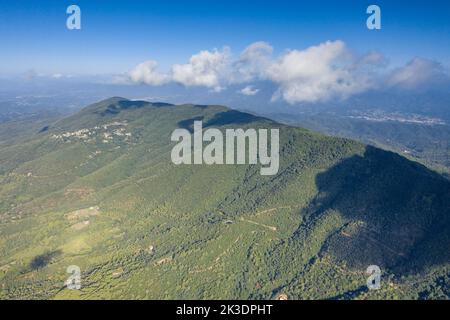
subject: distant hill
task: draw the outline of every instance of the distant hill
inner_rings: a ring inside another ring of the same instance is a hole
[[[0,298],[5,299],[31,298],[70,299],[274,299],[286,293],[289,299],[450,299],[450,182],[424,166],[396,154],[344,138],[328,137],[305,129],[292,127],[221,106],[177,105],[136,101],[116,97],[88,106],[75,114],[57,121],[44,124],[27,139],[0,147]],[[280,169],[276,176],[260,176],[258,165],[173,165],[169,157],[173,144],[169,137],[175,128],[190,127],[195,119],[217,128],[280,128]],[[367,290],[365,269],[370,265],[379,265],[382,271],[381,290]],[[81,290],[70,290],[64,287],[70,264],[81,268]]]
[[[271,114],[270,117],[284,123],[303,127],[318,131],[328,135],[344,137],[357,140],[383,149],[396,152],[408,158],[420,161],[428,167],[450,177],[450,126],[446,123],[432,123],[434,119],[430,118],[429,123],[426,123],[427,117],[423,122],[406,119],[394,120],[380,120],[374,117],[353,116],[349,115],[324,112],[322,113],[306,113],[297,115],[287,114]]]

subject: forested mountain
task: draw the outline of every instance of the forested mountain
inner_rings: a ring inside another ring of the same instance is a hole
[[[267,119],[213,105],[177,105],[128,100],[116,97],[89,106],[75,114],[54,122],[50,121],[24,139],[0,146],[0,298],[163,299],[274,299],[284,293],[291,299],[313,299],[450,298],[450,182],[424,166],[396,154],[344,138],[329,137],[304,129],[283,125]],[[174,129],[189,127],[196,120],[202,120],[205,128],[278,128],[280,132],[280,169],[275,176],[261,176],[259,165],[173,165],[170,156],[174,143],[170,138]],[[365,269],[371,265],[379,265],[382,271],[381,289],[367,290]],[[66,271],[71,264],[81,268],[81,290],[68,290],[64,284],[69,275]]]

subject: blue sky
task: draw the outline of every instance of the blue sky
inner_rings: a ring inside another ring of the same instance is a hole
[[[377,50],[383,53],[394,67],[404,64],[416,56],[438,61],[449,67],[450,63],[450,2],[446,0],[440,1],[318,1],[194,1],[61,1],[33,1],[23,0],[19,1],[3,1],[0,5],[0,74],[24,73],[30,70],[46,73],[98,74],[121,73],[148,59],[157,60],[161,69],[168,69],[174,63],[185,63],[194,54],[200,51],[229,46],[232,52],[238,54],[248,45],[256,41],[266,41],[272,45],[277,54],[289,48],[299,50],[331,40],[343,40],[348,48],[362,54],[371,50]],[[369,31],[365,26],[366,16],[365,11],[369,4],[378,4],[382,11],[382,31]],[[82,30],[68,31],[65,25],[67,16],[66,9],[69,4],[78,4],[82,11]]]

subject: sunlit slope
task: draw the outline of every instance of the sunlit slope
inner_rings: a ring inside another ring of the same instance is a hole
[[[0,281],[2,298],[203,298],[275,298],[282,292],[293,298],[449,298],[450,183],[424,167],[397,155],[344,139],[327,137],[306,130],[290,127],[218,106],[173,105],[112,98],[87,107],[74,115],[49,125],[26,142],[1,148],[0,157]],[[276,176],[261,176],[259,166],[239,165],[173,165],[169,157],[173,144],[169,138],[174,128],[191,126],[194,120],[203,120],[204,127],[231,128],[280,128],[280,170]],[[365,269],[372,264],[380,265],[383,274],[381,290],[367,291]],[[82,273],[82,290],[70,290],[64,287],[68,265],[79,265]]]

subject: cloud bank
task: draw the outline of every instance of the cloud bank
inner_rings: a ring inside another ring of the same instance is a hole
[[[173,64],[171,77],[173,81],[188,86],[204,86],[208,88],[212,88],[216,91],[220,91],[221,89],[222,78],[226,73],[228,69],[230,61],[230,55],[228,47],[221,50],[215,50],[211,52],[206,50],[192,56],[187,64]]]
[[[296,49],[286,50],[274,58],[273,48],[269,43],[261,41],[250,44],[235,59],[228,48],[205,50],[191,56],[187,63],[173,65],[168,72],[162,73],[157,70],[157,62],[152,60],[141,63],[128,72],[125,76],[126,81],[133,83],[142,83],[153,86],[163,85],[171,82],[178,83],[187,87],[205,87],[218,93],[231,85],[245,85],[238,93],[249,96],[256,95],[259,91],[252,83],[259,81],[269,81],[277,85],[277,89],[273,95],[272,100],[283,100],[291,104],[325,102],[334,99],[345,99],[353,95],[382,86],[411,88],[438,79],[448,78],[448,74],[440,64],[426,59],[416,58],[403,67],[388,71],[386,58],[380,52],[370,52],[364,55],[355,55],[342,40],[326,42],[300,50]]]
[[[290,103],[327,101],[332,98],[345,98],[356,93],[366,90],[370,85],[370,79],[360,72],[355,60],[350,54],[342,41],[335,41],[333,42],[328,42],[302,50],[290,50],[277,59],[267,70],[268,78],[280,85],[279,89],[273,98],[281,98]]]
[[[169,75],[164,74],[157,72],[157,67],[158,65],[156,61],[150,60],[142,63],[138,65],[128,72],[128,76],[132,82],[148,84],[149,85],[155,85],[155,86],[164,84],[170,81]]]
[[[448,80],[448,74],[444,67],[439,63],[431,60],[420,58],[414,58],[414,59],[404,66],[405,67],[394,69],[387,82],[392,86],[400,87],[408,89],[413,89],[425,85],[432,85],[444,82],[444,81]]]

